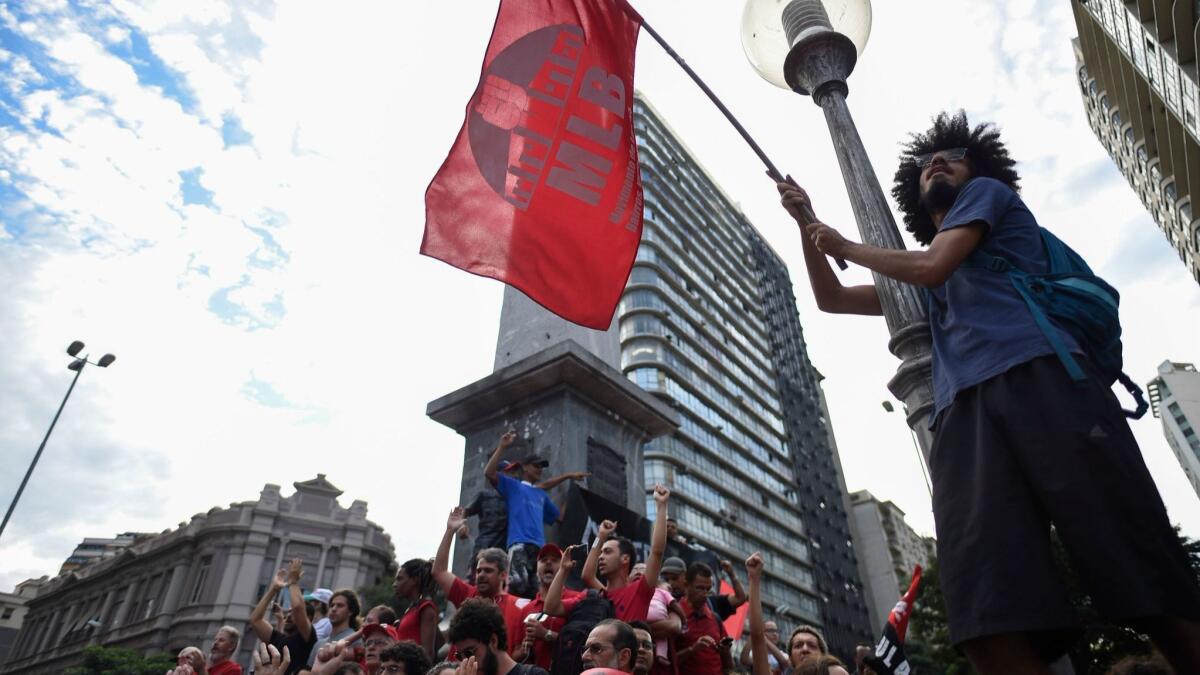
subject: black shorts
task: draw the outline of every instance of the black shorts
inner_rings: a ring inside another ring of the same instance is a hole
[[[956,644],[985,635],[1026,631],[1049,656],[1066,649],[1079,623],[1056,567],[1050,543],[1051,522],[1067,549],[1071,563],[1102,615],[1123,623],[1149,617],[1173,616],[1200,618],[1200,590],[1114,393],[1093,380],[1077,386],[1054,355],[1033,359],[960,393],[939,418],[930,455],[940,583],[946,603],[951,641]]]

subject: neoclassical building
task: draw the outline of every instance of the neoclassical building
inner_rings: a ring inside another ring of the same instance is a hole
[[[294,483],[295,493],[284,498],[278,485],[266,484],[256,501],[246,501],[196,515],[176,528],[137,542],[112,557],[102,559],[51,579],[28,604],[28,614],[0,673],[59,673],[80,661],[82,649],[91,643],[132,648],[146,654],[177,651],[192,644],[206,649],[217,628],[228,623],[244,631],[249,614],[274,573],[290,559],[301,558],[305,563],[304,591],[317,587],[360,589],[381,582],[395,556],[391,540],[381,527],[367,519],[367,502],[355,499],[347,509],[336,500],[343,493],[320,474],[313,480]],[[247,667],[254,639],[243,640],[237,660]]]

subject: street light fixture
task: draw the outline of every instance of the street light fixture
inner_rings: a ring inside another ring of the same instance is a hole
[[[862,143],[846,103],[848,88],[846,82],[869,38],[872,20],[870,0],[748,0],[743,11],[742,39],[747,58],[759,74],[772,84],[810,96],[823,109],[863,243],[873,246],[901,250],[905,247],[888,203]],[[890,333],[889,350],[903,361],[887,387],[906,407],[909,422],[927,459],[932,439],[926,423],[933,406],[931,375],[931,340],[923,297],[914,287],[874,272],[875,285]]]
[[[95,363],[89,361],[86,354],[81,357],[77,355],[86,347],[82,341],[73,341],[67,348],[66,353],[74,359],[66,368],[76,373],[55,415],[16,492],[0,525],[0,535],[1,537],[28,482],[30,477],[44,450],[46,444],[76,384],[86,365],[91,364],[106,368],[114,362],[116,357],[111,354],[106,354]]]

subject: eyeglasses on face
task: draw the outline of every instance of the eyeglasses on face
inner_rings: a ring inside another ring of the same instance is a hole
[[[967,155],[967,148],[957,147],[959,148],[951,148],[923,154],[916,157],[914,161],[918,168],[923,169],[929,166],[935,158],[940,155],[946,162],[956,161],[960,161]]]

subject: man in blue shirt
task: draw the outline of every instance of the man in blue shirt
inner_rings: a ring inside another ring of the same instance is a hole
[[[544,526],[558,523],[562,517],[561,511],[546,492],[566,480],[581,480],[590,474],[583,472],[566,473],[543,482],[539,482],[549,461],[536,454],[531,454],[518,461],[522,474],[519,480],[499,471],[503,456],[516,439],[516,433],[510,430],[502,436],[485,469],[485,477],[503,497],[508,515],[508,528],[507,543],[509,558],[509,578],[508,593],[531,599],[537,594],[539,585],[536,569],[538,552],[545,543]]]
[[[1107,616],[1149,634],[1178,672],[1200,672],[1200,590],[1114,394],[1093,376],[1083,387],[1073,383],[1024,301],[1003,273],[962,264],[974,250],[1005,258],[1026,273],[1045,273],[1049,267],[1036,219],[1017,194],[1019,176],[997,130],[989,124],[971,128],[963,113],[938,115],[930,131],[914,135],[902,155],[893,192],[907,228],[926,249],[918,251],[889,250],[848,241],[825,223],[804,221],[801,209],[809,197],[792,183],[780,183],[783,204],[806,230],[802,248],[818,307],[826,312],[882,315],[874,285],[842,287],[824,255],[843,258],[891,278],[925,288],[933,343],[934,439],[929,458],[941,580],[951,636],[983,675],[1017,673],[1050,674],[1049,666],[1078,636],[1078,624],[1066,589],[1056,573],[1051,544],[1052,524],[1097,606]],[[1059,329],[1059,338],[1086,363],[1086,356],[1067,332]]]

